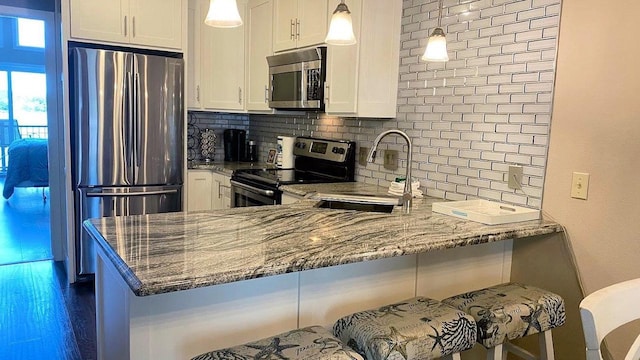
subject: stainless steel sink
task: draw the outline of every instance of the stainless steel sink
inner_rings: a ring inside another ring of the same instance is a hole
[[[395,206],[402,204],[402,199],[398,197],[383,196],[368,194],[336,194],[316,193],[310,199],[320,200],[315,206],[319,208],[323,208],[349,210],[365,211],[372,212],[382,212],[391,213]]]

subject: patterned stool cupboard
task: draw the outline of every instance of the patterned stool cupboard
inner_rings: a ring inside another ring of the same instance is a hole
[[[487,359],[506,359],[506,353],[511,352],[525,359],[537,359],[538,357],[508,342],[507,341],[539,333],[540,359],[554,360],[554,356],[551,329],[564,325],[566,317],[564,299],[556,294],[536,287],[514,283],[507,283],[458,295],[442,300],[446,303],[473,316],[477,323],[478,332],[477,341],[488,349]]]
[[[435,300],[423,297],[417,297],[394,304],[384,306],[378,309],[359,312],[341,318],[334,324],[333,333],[341,340],[368,360],[424,360],[437,358],[449,355],[454,359],[460,359],[459,353],[474,346],[477,331],[474,319],[467,314],[452,307]]]
[[[231,359],[238,360],[271,359],[310,360],[364,360],[361,356],[345,345],[332,335],[330,331],[320,326],[312,326],[294,330],[271,337],[238,346],[213,351],[196,356],[190,360],[227,360]]]

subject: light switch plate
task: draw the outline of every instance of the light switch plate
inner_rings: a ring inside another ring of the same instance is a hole
[[[384,168],[390,170],[396,170],[398,167],[398,151],[396,150],[385,150],[384,153]]]
[[[586,200],[588,195],[589,177],[589,173],[574,172],[572,177],[571,196],[573,198]]]
[[[358,157],[358,161],[359,165],[364,166],[368,165],[367,164],[367,159],[369,151],[369,148],[365,147],[360,147],[359,150]]]
[[[509,166],[508,175],[508,188],[513,189],[522,189],[523,170],[522,166],[515,165],[511,165]]]

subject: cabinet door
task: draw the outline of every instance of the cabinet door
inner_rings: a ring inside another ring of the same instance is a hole
[[[208,26],[202,26],[201,70],[202,98],[203,106],[208,109],[231,110],[244,110],[244,81],[245,33],[246,25],[234,28],[215,28]],[[242,18],[245,19],[246,1],[237,1],[238,9]]]
[[[129,0],[103,1],[105,0],[69,0],[70,12],[70,34],[72,38],[96,40],[111,42],[127,43],[130,30],[128,25],[129,15]]]
[[[212,174],[212,209],[215,210],[223,209],[224,208],[222,196],[223,193],[221,180],[216,174]]]
[[[247,15],[248,32],[247,37],[247,62],[246,71],[248,84],[247,89],[247,98],[246,106],[247,110],[270,111],[268,104],[269,74],[269,70],[266,57],[273,54],[272,47],[273,11],[273,0],[252,0],[249,4]]]
[[[200,4],[203,2],[199,0],[189,0],[188,5],[188,40],[186,52],[187,74],[186,73],[187,81],[186,93],[187,99],[187,107],[190,109],[201,109],[200,94],[201,91],[200,86],[200,34],[206,14],[206,9],[201,9]]]
[[[348,5],[351,13],[354,33],[358,42],[355,46],[342,46],[328,45],[327,54],[327,80],[325,84],[325,111],[328,113],[336,113],[347,114],[356,113],[357,109],[358,77],[358,60],[359,44],[361,41],[360,31],[361,17],[361,0],[351,0]],[[332,13],[336,8],[328,10]]]
[[[136,44],[177,49],[182,49],[182,0],[130,0],[131,26],[131,31],[130,35],[131,43]]]
[[[328,9],[328,0],[298,0],[298,18],[297,41],[297,47],[300,48],[324,43],[328,28],[328,19],[327,15]],[[338,4],[332,1],[333,7],[333,11]]]
[[[273,50],[276,52],[296,48],[296,28],[298,0],[274,0],[274,21]]]
[[[213,210],[224,209],[230,209],[230,177],[222,174],[216,173],[212,173],[213,193]]]
[[[207,170],[189,170],[187,173],[187,211],[193,211],[212,210],[212,199],[214,198],[211,172]]]

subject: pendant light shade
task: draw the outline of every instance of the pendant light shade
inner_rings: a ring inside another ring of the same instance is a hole
[[[441,27],[442,7],[442,0],[440,0],[439,4],[438,25],[429,37],[425,51],[421,58],[424,61],[441,62],[445,62],[449,60],[447,49],[446,39],[444,31]]]
[[[325,43],[332,45],[352,45],[356,44],[356,40],[353,29],[351,14],[346,4],[341,0],[341,2],[333,13],[329,27],[328,33],[325,39]]]
[[[444,31],[440,27],[436,28],[428,39],[428,41],[425,52],[421,58],[424,61],[445,62],[449,60],[447,49],[446,39]]]
[[[239,14],[236,0],[210,0],[209,9],[205,20],[205,24],[213,27],[226,28],[232,28],[240,26],[244,23],[243,22]]]

